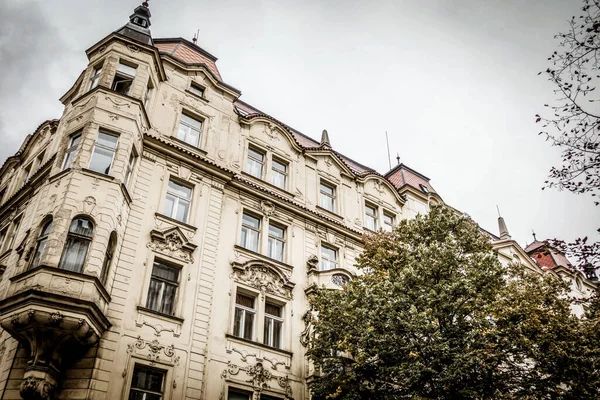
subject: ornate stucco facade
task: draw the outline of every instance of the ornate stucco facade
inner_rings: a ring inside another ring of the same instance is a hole
[[[43,122],[0,170],[0,397],[4,399],[173,399],[310,398],[308,386],[314,372],[305,357],[307,296],[314,284],[335,289],[354,274],[354,260],[361,251],[362,235],[372,230],[387,229],[400,219],[412,217],[443,201],[425,176],[401,164],[383,175],[333,150],[326,132],[316,141],[240,100],[241,92],[224,81],[216,66],[216,58],[193,43],[180,38],[159,39],[150,37],[150,13],[145,3],[131,15],[129,23],[86,50],[90,62],[71,89],[61,99],[65,109],[60,119]],[[490,236],[502,262],[518,261],[534,269],[540,269],[505,230]],[[574,292],[589,293],[595,285],[579,272],[556,270],[573,281]]]

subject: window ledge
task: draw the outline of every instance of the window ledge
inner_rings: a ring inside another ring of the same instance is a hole
[[[188,89],[186,89],[185,92],[190,95],[197,99],[198,99],[208,104],[209,102],[209,100],[204,97],[200,96],[197,94],[193,92]]]
[[[57,180],[68,174],[72,169],[73,168],[67,168],[63,170],[62,170],[55,174],[50,177],[49,178],[49,183],[52,183]]]
[[[234,249],[255,257],[259,258],[264,261],[267,262],[276,264],[285,267],[286,269],[293,270],[293,266],[289,264],[273,259],[262,254],[248,249],[236,244],[235,246],[234,244]]]
[[[341,221],[343,221],[343,217],[340,215],[336,213],[321,207],[318,205],[317,204],[316,209],[321,212],[322,212],[331,217],[333,217],[340,220]]]
[[[262,343],[250,340],[233,335],[229,334],[225,334],[225,337],[230,340],[235,341],[264,349],[278,353],[291,358],[293,356],[293,352],[281,349],[266,345]]]
[[[112,182],[116,179],[112,176],[108,175],[91,170],[86,168],[82,168],[82,173],[86,175],[96,177],[100,179],[104,180],[108,182]]]
[[[242,170],[241,173],[244,177],[258,184],[264,185],[268,187],[270,189],[274,190],[279,194],[292,198],[296,197],[295,196],[294,194],[285,189],[283,189],[277,186],[272,184],[265,180],[256,177]]]
[[[190,144],[174,136],[170,136],[171,140],[176,144],[184,147],[195,152],[197,152],[205,156],[208,154],[207,151],[204,150],[199,147]]]
[[[173,322],[180,324],[183,324],[184,320],[184,319],[176,316],[167,314],[150,309],[145,307],[139,306],[137,306],[137,310],[142,314],[153,316]]]
[[[165,221],[179,226],[188,230],[191,230],[195,232],[198,229],[194,226],[175,219],[167,216],[163,214],[156,212],[155,215],[157,218]]]

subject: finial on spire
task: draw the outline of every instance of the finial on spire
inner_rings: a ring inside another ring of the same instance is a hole
[[[319,144],[323,147],[331,147],[331,146],[327,130],[324,129],[322,132],[321,143]]]
[[[534,230],[532,228],[532,235],[534,239],[534,241],[537,241],[536,234]]]
[[[197,42],[199,34],[199,28],[196,33],[194,35],[192,41],[195,44],[197,44]]]
[[[396,157],[397,163],[397,165],[400,165],[400,157],[398,152]]]
[[[507,239],[511,239],[511,235],[509,233],[505,222],[503,218],[500,213],[498,205],[496,205],[499,217],[498,218],[499,231],[500,239],[504,240]]]
[[[146,7],[147,9],[149,6],[149,4],[147,0],[142,2],[142,6]]]

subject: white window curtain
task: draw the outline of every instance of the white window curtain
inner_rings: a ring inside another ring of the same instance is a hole
[[[92,237],[93,233],[93,225],[91,221],[85,218],[80,217],[73,220],[69,228],[69,232],[59,267],[63,269],[75,272],[82,272],[84,264]]]
[[[31,264],[30,263],[30,268],[37,267],[40,263],[41,257],[45,250],[49,232],[52,224],[52,220],[45,223],[41,230],[38,238],[35,252],[34,257]]]

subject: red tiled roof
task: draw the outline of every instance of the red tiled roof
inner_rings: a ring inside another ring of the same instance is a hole
[[[418,190],[422,191],[421,185],[425,186],[431,193],[436,193],[436,192],[429,182],[429,178],[422,175],[403,164],[400,164],[394,168],[387,173],[386,173],[385,177],[398,189],[405,185],[411,186]]]
[[[166,53],[179,60],[187,64],[203,64],[214,74],[216,78],[222,81],[222,78],[216,64],[217,58],[211,55],[199,47],[182,38],[176,38],[172,39],[155,39],[154,42],[156,48],[162,53]]]
[[[565,256],[549,246],[546,241],[536,241],[526,247],[525,251],[535,260],[538,265],[551,269],[561,266],[570,269],[574,267]]]

